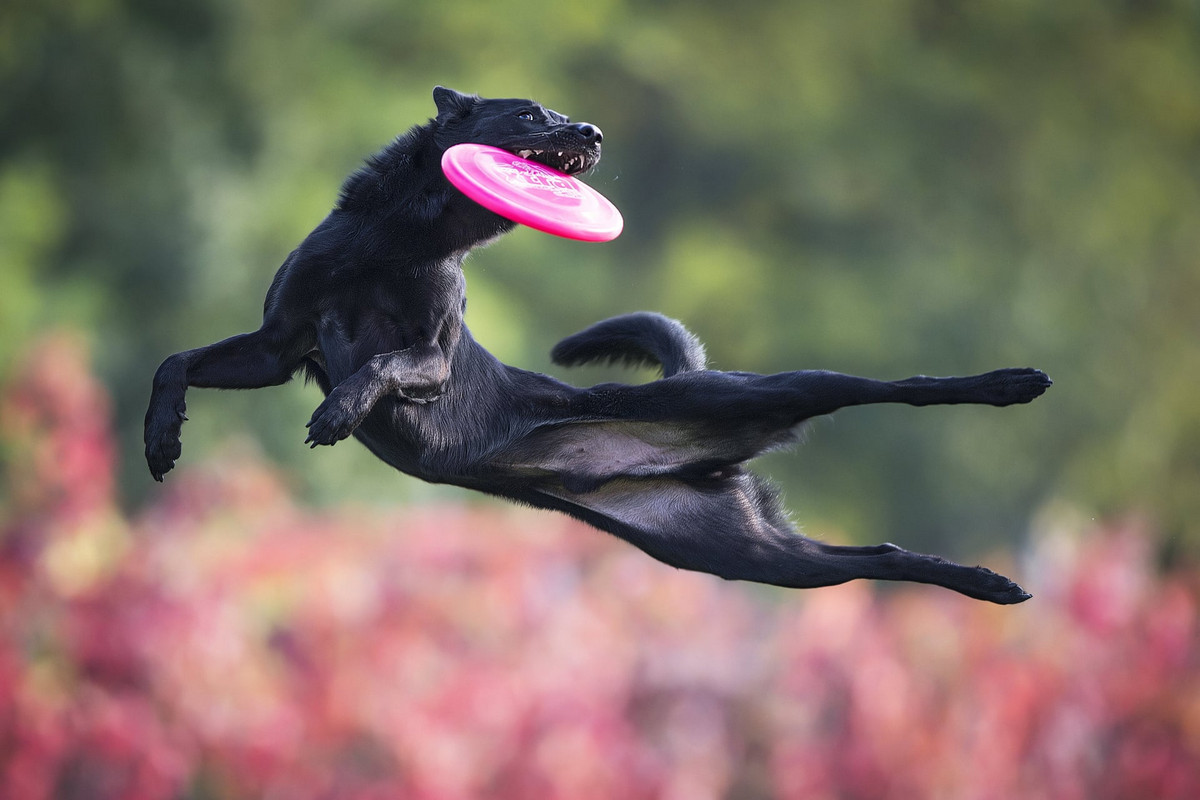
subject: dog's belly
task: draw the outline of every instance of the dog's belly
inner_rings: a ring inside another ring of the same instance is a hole
[[[486,451],[495,438],[488,433],[491,407],[452,392],[431,402],[421,403],[391,396],[382,398],[354,434],[371,452],[397,470],[429,482],[462,484],[487,465]]]
[[[392,397],[384,397],[379,401],[363,423],[354,432],[354,436],[375,455],[386,463],[402,472],[427,480],[433,479],[421,465],[428,457],[428,447],[421,433],[424,426],[420,424],[421,405]]]

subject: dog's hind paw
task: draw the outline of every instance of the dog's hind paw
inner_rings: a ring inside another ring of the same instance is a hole
[[[985,387],[987,404],[998,406],[1004,406],[1029,402],[1040,396],[1052,385],[1053,381],[1042,371],[1031,368],[1009,368],[992,371],[984,376],[988,380]]]
[[[958,588],[961,592],[975,598],[1001,604],[1014,604],[1024,602],[1033,596],[1016,583],[1008,578],[983,567],[975,567],[973,579],[969,588]]]

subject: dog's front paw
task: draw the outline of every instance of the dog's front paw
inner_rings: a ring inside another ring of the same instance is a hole
[[[172,469],[181,455],[182,447],[180,435],[182,423],[187,419],[183,399],[175,403],[164,406],[152,407],[146,418],[144,435],[146,461],[152,476],[157,481],[162,482],[165,474]]]
[[[988,382],[986,388],[987,402],[997,407],[1029,402],[1043,394],[1052,384],[1052,380],[1044,373],[1039,370],[1030,368],[1011,368],[993,371],[987,374]]]
[[[350,436],[366,416],[366,411],[358,407],[352,395],[335,389],[315,411],[307,424],[308,432],[305,442],[314,448],[319,445],[332,445]]]

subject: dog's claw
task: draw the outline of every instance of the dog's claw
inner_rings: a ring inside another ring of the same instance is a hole
[[[315,449],[318,445],[324,442],[319,441],[317,436],[310,430],[309,434],[305,437],[304,443],[309,445],[311,449]],[[310,423],[306,423],[306,427],[312,428],[311,427],[313,423],[310,419]],[[336,442],[328,442],[328,444],[332,444]]]

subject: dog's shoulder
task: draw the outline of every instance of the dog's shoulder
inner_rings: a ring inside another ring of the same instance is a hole
[[[436,161],[436,147],[433,143],[433,121],[414,127],[371,156],[343,182],[337,201],[337,210],[357,212],[376,210],[419,189],[419,174],[428,168],[427,162]]]

